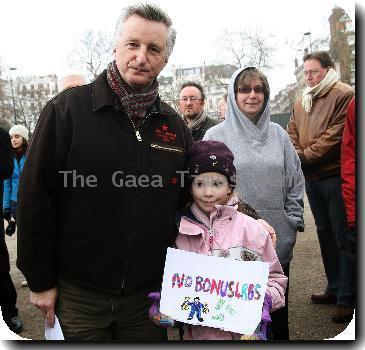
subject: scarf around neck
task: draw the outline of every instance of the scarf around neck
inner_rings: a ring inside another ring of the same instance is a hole
[[[302,103],[302,105],[306,113],[311,113],[310,112],[312,108],[313,98],[318,95],[323,91],[328,88],[334,85],[339,79],[338,75],[334,69],[330,68],[327,73],[323,80],[320,83],[313,87],[306,87],[303,92]]]
[[[147,111],[153,104],[157,98],[158,94],[159,85],[157,79],[154,79],[151,85],[146,92],[141,93],[137,93],[133,91],[129,85],[124,81],[117,67],[115,60],[111,61],[107,68],[107,76],[108,84],[120,99],[122,106],[130,117],[137,119],[142,119],[145,115]]]
[[[207,117],[203,109],[200,114],[189,124],[187,118],[185,118],[185,115],[183,118],[188,127],[190,131],[198,130],[204,123],[205,122]]]

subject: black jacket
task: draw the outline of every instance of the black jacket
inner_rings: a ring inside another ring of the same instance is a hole
[[[158,98],[148,113],[137,133],[130,119],[119,105],[119,100],[110,88],[104,71],[92,84],[69,89],[61,93],[48,103],[40,116],[20,181],[18,209],[18,253],[17,266],[23,272],[32,291],[43,291],[56,286],[58,276],[85,287],[118,294],[154,284],[160,284],[167,247],[173,243],[177,233],[174,222],[180,189],[180,176],[175,172],[183,170],[185,153],[193,142],[189,130],[176,112]]]
[[[10,137],[8,133],[0,127],[0,198],[1,202],[0,217],[0,275],[9,273],[10,269],[9,256],[5,240],[3,217],[2,196],[3,198],[3,180],[11,177],[13,170],[13,149],[10,141]],[[0,293],[1,297],[3,295],[2,290]],[[3,302],[1,299],[1,305]]]
[[[195,142],[198,141],[202,140],[207,130],[216,125],[219,123],[218,121],[211,118],[207,117],[204,123],[199,129],[195,130],[192,131],[192,135]]]

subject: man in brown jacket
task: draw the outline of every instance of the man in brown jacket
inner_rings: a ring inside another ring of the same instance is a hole
[[[352,319],[354,305],[352,273],[352,262],[341,252],[341,247],[346,230],[346,217],[343,199],[341,194],[340,151],[347,106],[354,93],[350,86],[339,81],[338,75],[334,69],[334,64],[327,52],[319,51],[304,55],[304,74],[307,86],[301,98],[295,102],[291,118],[287,127],[287,131],[302,163],[302,168],[306,181],[306,191],[311,209],[315,220],[324,266],[328,282],[326,290],[323,294],[312,294],[311,298],[313,303],[324,304],[338,304],[332,318],[333,322],[348,322]]]

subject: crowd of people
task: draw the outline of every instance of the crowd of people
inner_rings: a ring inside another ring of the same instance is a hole
[[[288,307],[290,265],[298,231],[305,231],[303,198],[305,190],[314,217],[326,275],[328,281],[326,291],[311,294],[311,302],[319,304],[337,304],[332,322],[350,322],[355,306],[356,219],[355,212],[355,102],[353,89],[340,81],[330,55],[322,51],[310,53],[303,57],[306,88],[295,104],[286,130],[270,121],[270,86],[267,78],[258,67],[242,67],[232,74],[227,93],[218,103],[218,120],[208,117],[204,111],[205,95],[202,85],[194,80],[182,84],[178,93],[178,106],[180,114],[160,99],[157,77],[168,62],[175,43],[176,33],[168,14],[154,4],[126,6],[117,24],[113,45],[114,59],[94,81],[88,84],[83,76],[75,75],[63,81],[63,91],[47,103],[40,116],[29,147],[28,129],[21,125],[14,125],[7,133],[0,129],[0,177],[4,185],[3,218],[17,225],[17,266],[25,277],[30,291],[30,302],[40,310],[48,325],[53,328],[56,314],[66,340],[85,341],[157,342],[167,340],[166,324],[179,326],[181,340],[244,340],[246,336],[209,327],[160,321],[169,318],[159,312],[158,301],[167,248],[172,247],[206,255],[213,255],[239,260],[257,260],[269,263],[269,274],[261,321],[253,339],[268,340],[289,340]],[[22,332],[22,322],[16,307],[16,292],[11,278],[4,228],[1,224],[1,273],[0,282],[1,308],[5,322],[14,333]],[[149,181],[149,185],[138,181],[135,185],[118,187],[111,180],[117,172],[122,176]],[[78,184],[77,179],[94,177],[93,185]],[[233,257],[232,248],[241,250],[241,258]],[[147,296],[154,291],[154,304]]]

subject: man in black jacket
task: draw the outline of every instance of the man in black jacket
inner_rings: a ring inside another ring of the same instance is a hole
[[[66,340],[125,341],[158,341],[167,339],[165,330],[154,325],[148,318],[148,310],[151,304],[147,297],[147,293],[160,287],[167,247],[174,242],[177,232],[175,217],[181,188],[179,171],[183,170],[186,152],[193,142],[189,130],[177,113],[159,99],[157,77],[166,64],[174,46],[175,34],[170,18],[158,7],[149,5],[136,5],[125,8],[117,27],[114,45],[114,60],[93,83],[63,91],[47,104],[40,117],[24,168],[20,184],[18,211],[18,256],[17,265],[28,281],[31,302],[41,309],[49,325],[53,326],[56,312]]]
[[[182,115],[184,120],[188,126],[192,134],[193,138],[195,142],[202,140],[207,130],[212,127],[218,124],[218,120],[207,117],[204,111],[205,99],[205,94],[202,85],[196,82],[186,82],[181,85],[179,93],[179,109]]]
[[[22,323],[20,318],[18,315],[18,309],[16,308],[17,294],[10,275],[10,267],[9,256],[5,240],[5,237],[3,221],[3,210],[1,204],[0,217],[1,224],[0,227],[0,305],[3,317],[10,330],[16,333],[20,333],[22,330]],[[0,199],[2,204],[3,190],[3,180],[11,177],[13,170],[12,148],[9,135],[7,132],[0,128]]]

